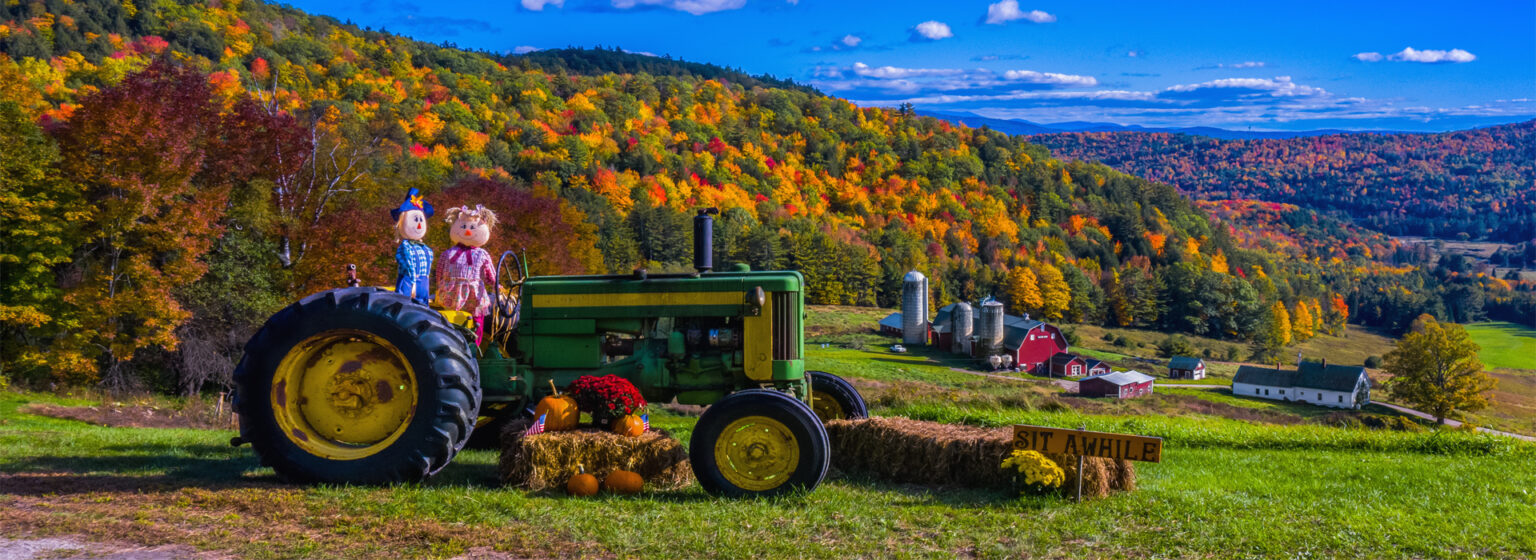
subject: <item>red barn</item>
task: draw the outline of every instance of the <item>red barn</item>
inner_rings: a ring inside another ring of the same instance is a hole
[[[1049,363],[1049,374],[1053,377],[1065,377],[1069,376],[1074,377],[1082,376],[1086,374],[1088,367],[1086,360],[1079,356],[1064,352],[1060,352],[1052,356]]]
[[[1004,353],[1012,355],[1014,362],[1024,371],[1041,375],[1048,373],[1051,356],[1068,351],[1068,344],[1064,336],[1057,327],[1040,321],[1007,315],[1004,320],[1004,341],[1002,347]]]
[[[1123,371],[1088,377],[1079,381],[1079,394],[1083,396],[1094,397],[1131,398],[1153,393],[1154,377],[1135,371]]]
[[[1109,365],[1100,360],[1088,358],[1084,358],[1087,365],[1087,375],[1092,376],[1110,373],[1111,369]]]

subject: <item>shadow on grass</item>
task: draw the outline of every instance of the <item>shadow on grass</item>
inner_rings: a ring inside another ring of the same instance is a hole
[[[843,473],[832,479],[844,485],[865,490],[881,492],[894,497],[894,505],[909,506],[932,506],[939,505],[955,509],[996,509],[1000,507],[1020,506],[1026,509],[1044,509],[1047,503],[1019,500],[1014,490],[1004,487],[969,487],[945,485],[936,486],[890,482],[866,475]]]
[[[204,444],[182,445],[147,444],[105,446],[88,455],[44,455],[0,460],[0,494],[30,495],[108,492],[164,491],[185,488],[198,488],[214,490],[253,487],[280,487],[303,488],[308,486],[285,482],[269,469],[261,466],[250,448],[235,448],[225,445]],[[495,464],[472,460],[452,462],[436,476],[420,484],[425,487],[460,486],[501,489]]]

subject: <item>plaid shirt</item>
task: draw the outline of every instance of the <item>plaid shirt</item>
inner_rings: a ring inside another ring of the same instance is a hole
[[[399,278],[416,278],[430,276],[432,267],[433,254],[430,248],[423,243],[411,240],[401,240],[395,256],[397,262]]]
[[[487,291],[487,286],[496,283],[496,271],[490,255],[485,249],[457,244],[443,252],[436,281],[440,301],[445,308],[457,310],[468,310],[473,316],[483,316],[489,313],[493,303]]]

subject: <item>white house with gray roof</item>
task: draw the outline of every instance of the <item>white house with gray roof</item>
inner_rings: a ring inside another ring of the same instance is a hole
[[[1325,362],[1303,362],[1295,369],[1255,366],[1241,366],[1232,380],[1232,391],[1233,395],[1297,402],[1339,408],[1359,408],[1370,402],[1370,380],[1363,366],[1329,365]]]

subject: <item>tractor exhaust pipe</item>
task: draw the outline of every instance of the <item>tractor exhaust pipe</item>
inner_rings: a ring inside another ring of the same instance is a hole
[[[712,233],[713,227],[713,215],[719,215],[719,209],[712,207],[700,209],[694,219],[694,268],[700,273],[709,272],[713,267],[712,259],[713,253]]]

